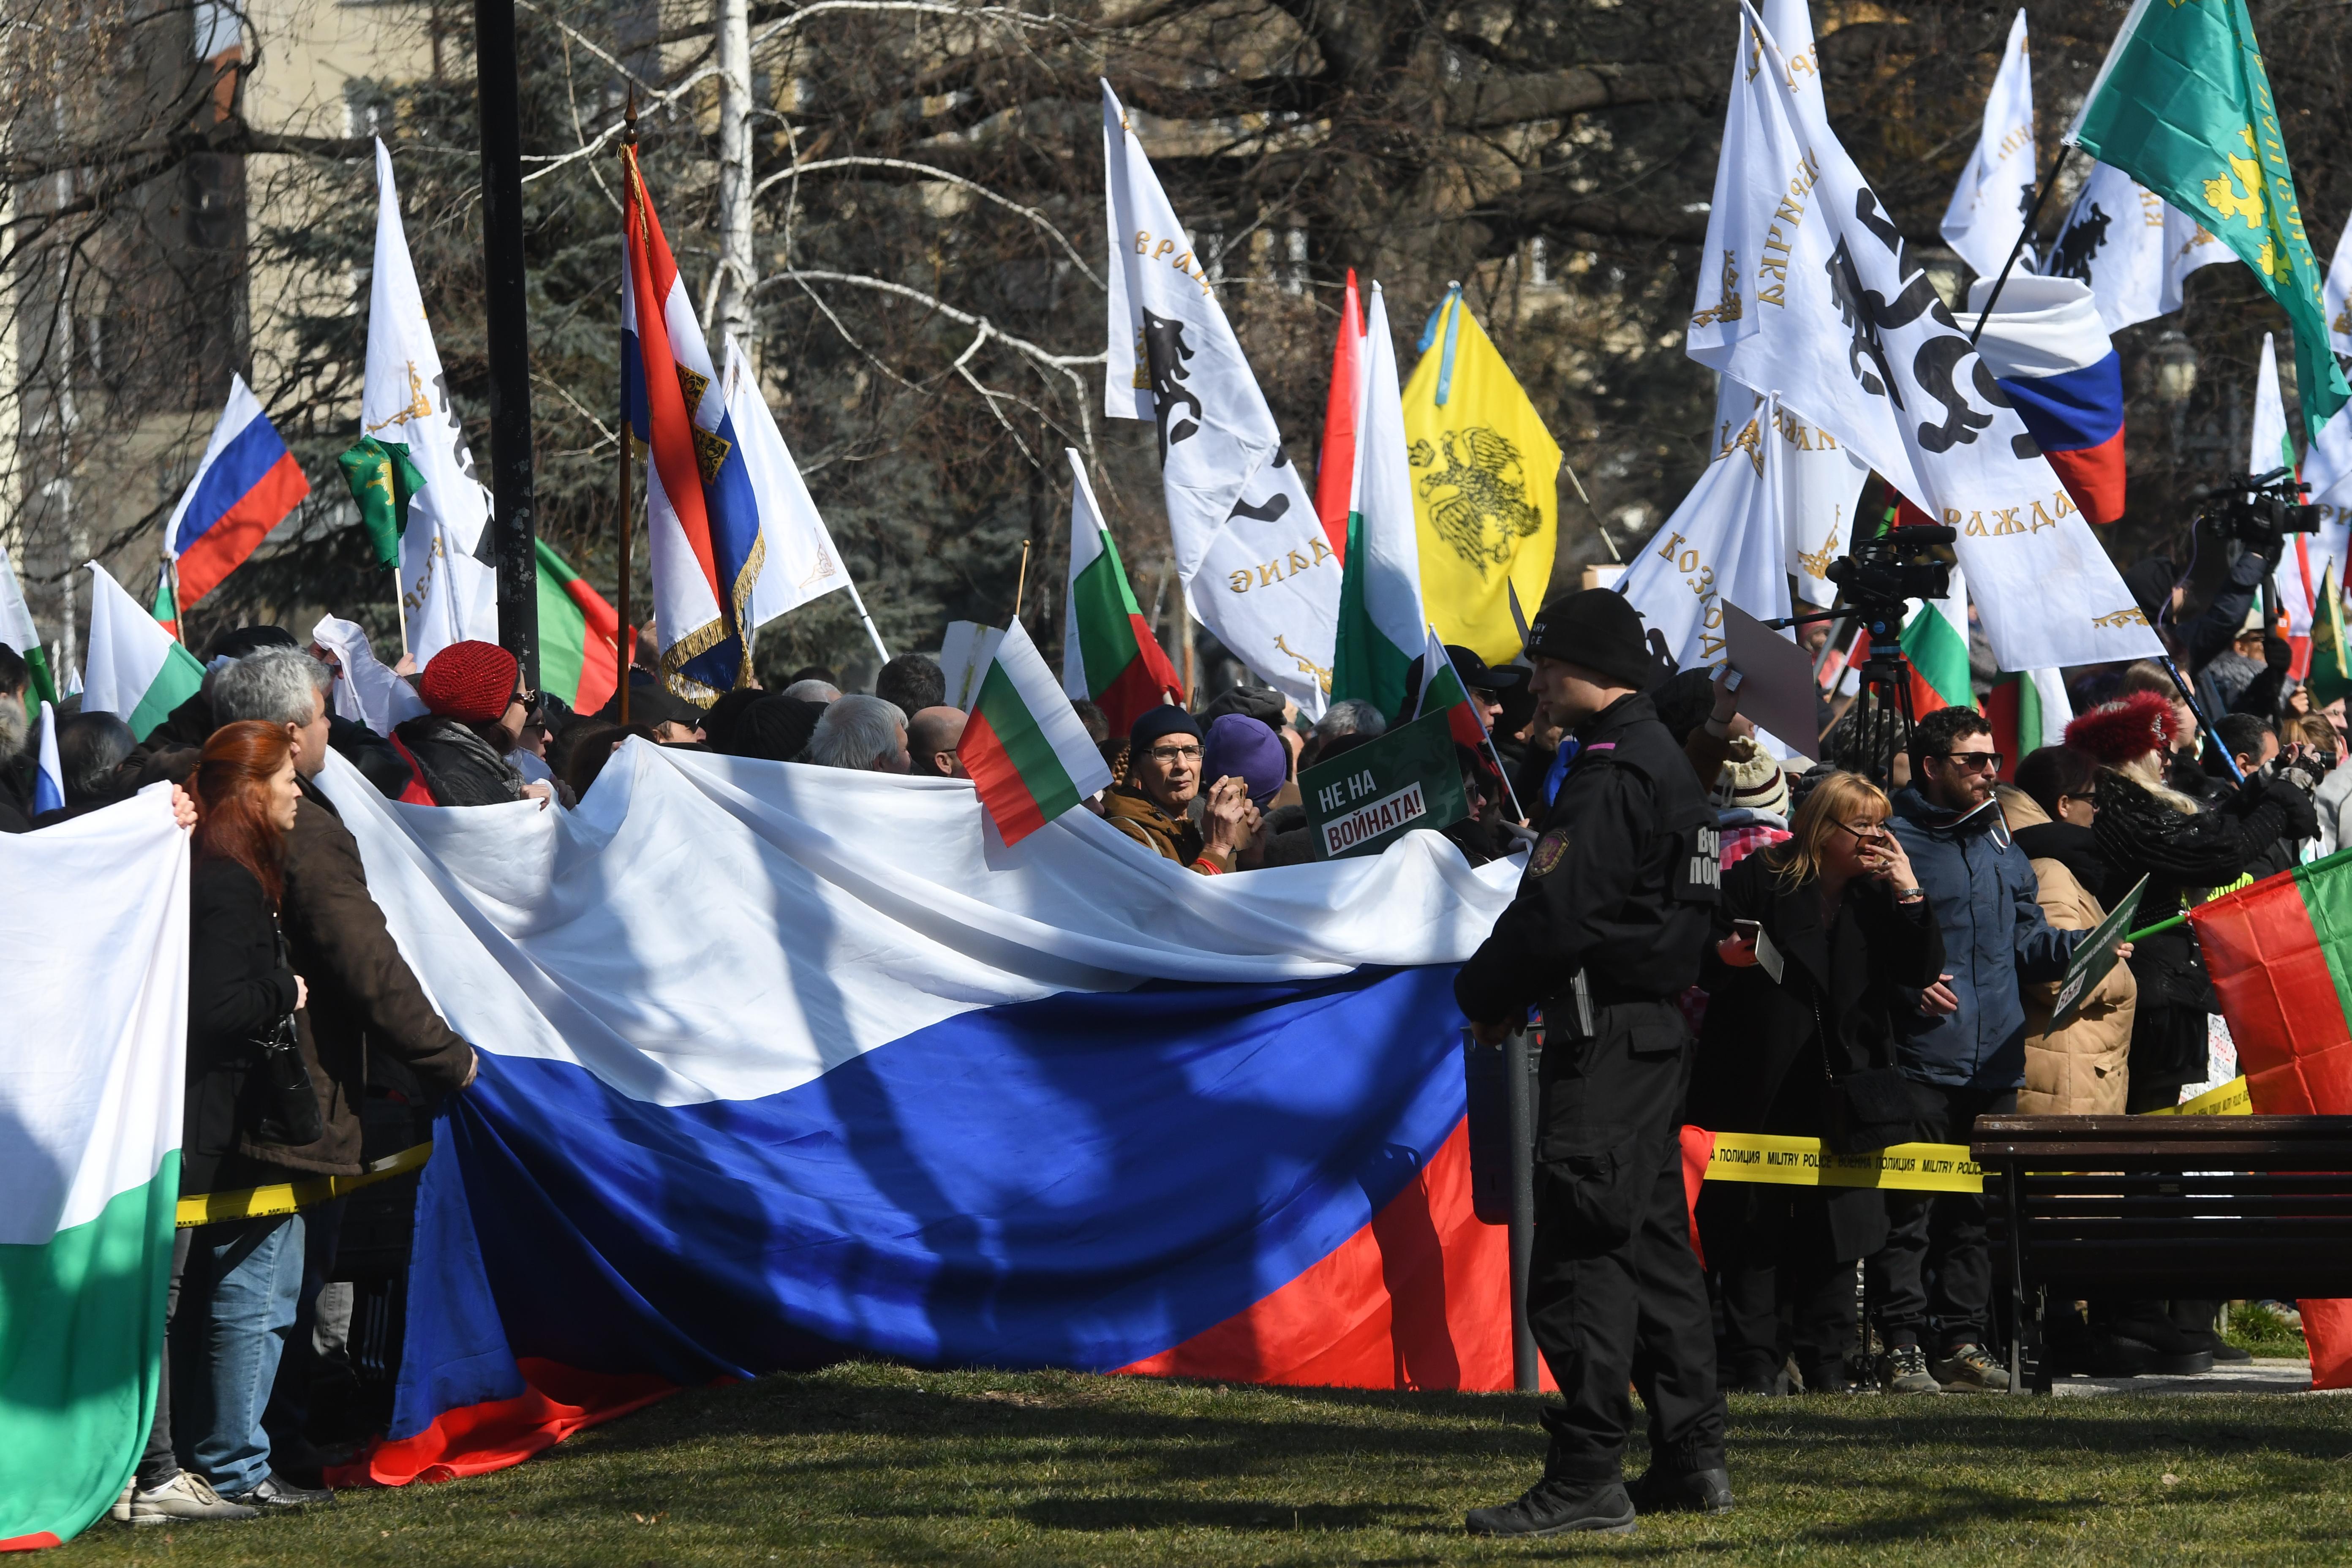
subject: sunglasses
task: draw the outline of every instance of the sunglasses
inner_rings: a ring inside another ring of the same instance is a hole
[[[1931,754],[1961,770],[1973,772],[1982,767],[1998,773],[2005,759],[2003,752],[1947,752]]]

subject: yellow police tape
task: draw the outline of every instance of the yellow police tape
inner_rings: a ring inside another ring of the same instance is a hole
[[[2253,1114],[2247,1079],[2241,1076],[2176,1106],[2157,1109],[2142,1113],[2148,1115],[2210,1115],[2248,1116]]]
[[[1968,1146],[1915,1142],[1847,1155],[1826,1152],[1819,1139],[1780,1135],[1718,1132],[1705,1174],[1706,1179],[1769,1184],[1937,1192],[1982,1193],[1984,1169],[1970,1159]],[[2252,1107],[2245,1079],[2241,1077],[2178,1106],[2143,1113],[2152,1115],[2251,1115]]]
[[[1983,1169],[1971,1161],[1967,1146],[1914,1142],[1852,1154],[1828,1152],[1817,1138],[1719,1131],[1705,1174],[1706,1179],[1785,1184],[1974,1193],[1982,1192]]]
[[[296,1183],[272,1184],[248,1189],[183,1196],[177,1204],[176,1226],[186,1227],[287,1214],[421,1168],[428,1160],[434,1147],[429,1141],[365,1165],[358,1175],[329,1175]]]

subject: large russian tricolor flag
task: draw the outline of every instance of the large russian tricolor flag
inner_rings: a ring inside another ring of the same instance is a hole
[[[2074,278],[2011,276],[1976,346],[2086,521],[2098,525],[2116,521],[2124,515],[2126,494],[2125,419],[2122,367],[2088,285]],[[1979,310],[1990,283],[1980,280],[1971,289],[1971,305]]]
[[[632,149],[625,149],[625,210],[623,306],[622,415],[649,455],[646,480],[650,563],[664,675],[682,693],[707,700],[749,679],[748,628],[750,600],[762,562],[758,507],[745,461],[690,299],[662,233]]]
[[[1087,811],[1068,811],[1009,848],[985,836],[971,784],[680,753],[630,742],[574,813],[431,811],[387,803],[338,759],[322,780],[358,839],[392,931],[453,1025],[484,1050],[478,1081],[446,1105],[419,1199],[403,1367],[390,1439],[341,1479],[394,1483],[493,1469],[676,1387],[866,1354],[928,1365],[1050,1366],[1300,1384],[1494,1389],[1510,1386],[1508,1270],[1504,1233],[1472,1215],[1454,971],[1512,895],[1516,864],[1473,869],[1436,834],[1413,834],[1381,857],[1207,879],[1146,853]]]
[[[183,612],[205,595],[252,552],[263,537],[310,494],[308,479],[241,375],[233,375],[230,395],[197,468],[166,526],[165,551],[177,561],[178,608]]]

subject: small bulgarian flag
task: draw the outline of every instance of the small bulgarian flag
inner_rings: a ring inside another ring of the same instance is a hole
[[[1984,713],[1992,729],[1995,747],[2004,756],[2000,776],[2003,782],[2012,781],[2018,762],[2025,755],[2046,745],[2059,744],[2072,710],[2059,670],[2023,672],[1999,675],[1984,702]]]
[[[959,747],[959,755],[1000,836],[1010,847],[1112,783],[1109,769],[1021,622],[1016,617],[997,646],[992,662],[983,677]]]
[[[96,561],[88,564],[93,581],[82,710],[113,712],[125,721],[137,740],[144,741],[179,705],[199,690],[205,672],[204,665],[133,599]]]
[[[1950,594],[1945,599],[1919,601],[1907,619],[1899,639],[1911,668],[1912,700],[1915,718],[1948,706],[1975,707],[1970,670],[1965,588],[1960,569],[1952,568]]]
[[[173,582],[173,563],[168,559],[159,564],[158,583],[152,611],[152,618],[168,632],[175,641],[184,641],[180,620],[180,611]]]
[[[1113,735],[1124,735],[1141,712],[1184,698],[1181,679],[1141,615],[1114,542],[1101,515],[1077,451],[1066,450],[1074,479],[1069,571],[1066,593],[1062,688],[1068,698],[1092,700],[1100,708]]]
[[[542,540],[536,541],[538,616],[540,641],[540,685],[578,712],[593,713],[602,710],[617,687],[618,618],[615,609]]]
[[[1433,625],[1426,628],[1426,646],[1422,658],[1418,695],[1413,715],[1417,719],[1437,710],[1447,713],[1449,731],[1454,741],[1475,751],[1486,745],[1488,737],[1483,715],[1470,696]]]

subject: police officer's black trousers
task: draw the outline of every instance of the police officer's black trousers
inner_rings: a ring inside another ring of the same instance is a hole
[[[1691,1038],[1679,1011],[1663,1001],[1599,1008],[1594,1038],[1573,1041],[1552,1030],[1544,1048],[1534,1236],[1528,1294],[1529,1325],[1567,1405],[1544,1419],[1553,1436],[1547,1473],[1573,1481],[1617,1481],[1631,1421],[1629,1381],[1638,1387],[1648,1412],[1652,1461],[1674,1472],[1722,1467],[1724,1422],[1708,1300],[1690,1237],[1675,1122],[1690,1060]]]

